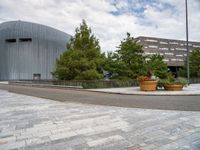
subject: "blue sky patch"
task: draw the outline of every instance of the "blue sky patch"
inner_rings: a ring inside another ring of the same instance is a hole
[[[171,12],[175,12],[175,7],[168,3],[162,3],[158,1],[160,0],[123,0],[125,1],[117,0],[112,0],[112,4],[116,9],[116,11],[111,11],[111,15],[112,14],[116,16],[117,16],[125,14],[131,14],[138,17],[144,17],[143,13],[147,7],[152,7],[160,11],[170,10]],[[126,5],[121,5],[122,3],[126,3]]]

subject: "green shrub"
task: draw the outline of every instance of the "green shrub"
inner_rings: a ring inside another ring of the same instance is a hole
[[[168,73],[167,78],[163,79],[160,79],[158,82],[158,87],[162,87],[166,84],[170,85],[171,84],[180,84],[186,86],[188,83],[186,79],[181,77],[176,78],[170,73]]]

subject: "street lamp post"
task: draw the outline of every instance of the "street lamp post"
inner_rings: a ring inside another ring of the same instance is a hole
[[[187,55],[187,76],[188,84],[190,84],[190,75],[189,62],[189,52],[190,54],[189,50],[188,39],[188,11],[187,0],[185,0],[186,12],[186,41]]]

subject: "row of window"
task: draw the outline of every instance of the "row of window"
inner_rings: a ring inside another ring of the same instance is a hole
[[[187,51],[187,49],[185,48],[173,48],[161,47],[157,48],[159,47],[154,45],[151,45],[143,47],[146,49],[150,48],[157,49],[165,51],[170,51],[168,50],[175,51],[173,50],[183,51]],[[189,51],[192,52],[192,50]],[[200,47],[200,46],[199,45],[199,47]]]
[[[183,62],[184,60],[185,59],[174,58],[172,58],[171,61],[175,61],[178,62],[176,61]],[[169,62],[170,60],[171,59],[166,59],[166,58],[162,60],[165,62]],[[150,58],[146,58],[147,61],[151,59]]]
[[[165,44],[169,45],[167,44],[176,45],[185,46],[188,44],[186,43],[181,43],[174,41],[164,42],[166,41],[159,41],[160,44]],[[159,40],[149,39],[145,39],[144,41],[148,42],[157,43],[158,41]],[[189,46],[192,46],[196,48],[200,48],[200,45],[196,45],[191,43],[188,43]]]
[[[174,58],[170,60],[173,61],[178,62],[176,61],[182,62],[185,60],[183,59],[178,59]],[[171,59],[165,59],[162,61],[167,62],[171,61],[169,60]]]
[[[171,61],[179,61],[183,62],[185,60],[178,58],[172,58]]]
[[[172,56],[181,57],[187,56],[187,54],[180,54],[168,53],[169,52],[163,53],[149,52],[145,52],[146,55],[151,55],[158,54],[163,56],[164,55]]]
[[[32,38],[19,38],[19,42],[31,42],[32,40]],[[16,43],[17,41],[17,39],[6,39],[5,42],[8,43]]]

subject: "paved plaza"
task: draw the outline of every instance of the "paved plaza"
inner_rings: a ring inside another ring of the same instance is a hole
[[[102,92],[107,93],[114,93],[121,94],[138,95],[146,95],[163,96],[161,95],[166,96],[180,96],[184,95],[186,96],[191,95],[195,95],[193,96],[198,95],[199,97],[200,93],[200,84],[190,84],[189,86],[185,87],[184,87],[182,91],[167,91],[163,89],[159,89],[155,91],[146,92],[144,91],[140,91],[140,88],[138,87],[129,87],[117,88],[113,88],[97,89],[90,89],[90,91]]]
[[[74,103],[59,102],[51,100],[16,94],[1,90],[0,91],[0,150],[13,149],[39,149],[43,150],[47,149],[58,150],[69,150],[73,149],[76,150],[89,149],[122,150],[126,149],[133,150],[148,150],[153,149],[168,150],[179,149],[183,150],[200,149],[200,112],[182,111],[175,111],[127,108],[94,105]]]

